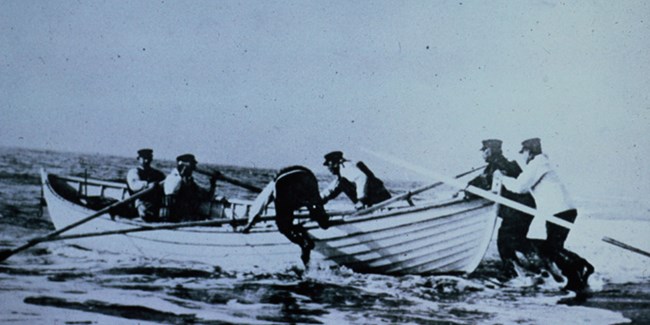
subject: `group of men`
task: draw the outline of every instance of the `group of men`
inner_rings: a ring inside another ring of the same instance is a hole
[[[128,171],[127,176],[128,189],[132,194],[147,189],[151,190],[134,201],[139,217],[148,222],[164,221],[169,222],[201,218],[198,210],[200,203],[211,199],[214,195],[216,187],[217,175],[211,177],[209,189],[201,188],[194,180],[193,173],[196,169],[197,162],[193,154],[180,155],[176,159],[177,166],[167,175],[151,166],[153,159],[153,149],[140,149],[137,156],[138,166]],[[321,194],[322,205],[335,198],[342,193],[346,194],[355,205],[358,210],[388,199],[391,195],[382,182],[363,162],[356,162],[345,159],[341,151],[334,151],[326,155],[324,164],[336,178]]]
[[[536,209],[538,217],[504,206],[500,206],[498,213],[502,220],[497,239],[497,247],[503,263],[503,273],[506,278],[517,276],[516,268],[530,268],[531,264],[524,263],[517,257],[517,251],[526,257],[541,257],[542,267],[552,271],[555,264],[568,281],[564,289],[582,294],[588,286],[588,278],[594,271],[594,267],[586,260],[575,253],[563,247],[570,230],[547,220],[545,232],[536,232],[530,224],[537,220],[544,220],[542,216],[553,216],[573,224],[577,216],[577,210],[566,189],[546,154],[542,152],[541,142],[539,138],[531,138],[522,142],[520,151],[526,164],[522,169],[516,161],[508,161],[503,155],[501,146],[503,141],[496,139],[483,140],[481,149],[484,159],[488,164],[482,173],[467,184],[483,189],[490,189],[494,178],[500,180],[502,184],[501,195],[508,199]]]
[[[501,196],[535,209],[541,215],[554,216],[573,224],[577,216],[577,210],[567,191],[546,155],[542,151],[540,138],[532,138],[522,142],[521,154],[526,163],[522,169],[516,161],[510,161],[503,156],[502,141],[497,139],[483,140],[481,149],[484,159],[488,164],[481,174],[467,184],[489,191],[495,177],[502,182]],[[498,212],[502,222],[498,232],[497,245],[503,264],[503,278],[507,279],[517,276],[517,269],[531,269],[531,264],[520,260],[517,253],[530,258],[538,257],[542,262],[541,267],[552,271],[555,264],[568,281],[564,289],[581,293],[587,288],[589,276],[594,272],[593,266],[577,254],[563,247],[570,230],[547,221],[544,236],[535,235],[530,223],[539,218],[506,206],[500,206]],[[138,215],[147,221],[166,221],[175,222],[198,216],[198,204],[213,197],[217,179],[214,175],[210,181],[210,189],[204,189],[197,185],[192,176],[197,164],[195,157],[191,153],[176,157],[177,166],[167,176],[152,167],[153,151],[149,149],[138,150],[139,167],[129,170],[127,177],[128,189],[133,193],[162,184],[161,189],[153,189],[135,201]],[[391,194],[384,185],[364,163],[346,160],[341,151],[334,151],[325,155],[324,165],[335,177],[334,181],[320,193],[316,203],[321,206],[344,192],[359,210],[391,198]],[[302,260],[308,260],[308,251],[314,245],[307,240],[294,240],[307,248]],[[288,238],[302,238],[301,231],[285,227]],[[262,193],[262,198],[266,205],[269,201]],[[274,183],[266,187],[275,189]],[[254,220],[244,230],[250,229]],[[466,198],[471,198],[472,194],[467,193]]]
[[[153,155],[153,149],[140,149],[137,158],[139,163],[137,167],[129,170],[127,174],[127,185],[131,194],[145,190],[149,191],[137,198],[134,203],[139,217],[148,222],[176,222],[184,220],[200,219],[199,207],[201,202],[211,199],[215,192],[217,178],[215,174],[210,180],[210,189],[204,189],[195,182],[193,174],[198,164],[193,154],[184,154],[176,157],[176,167],[167,176],[159,170],[152,167]]]

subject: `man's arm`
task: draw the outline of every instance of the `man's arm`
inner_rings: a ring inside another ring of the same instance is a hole
[[[336,198],[342,191],[339,178],[337,178],[337,179],[330,183],[327,188],[324,189],[320,194],[324,204],[330,200]]]
[[[505,176],[500,172],[497,173],[501,176],[502,183],[509,191],[521,194],[530,192],[532,188],[541,178],[545,172],[541,171],[539,167],[531,162],[532,165],[528,165],[517,178]],[[497,175],[496,171],[494,175]]]
[[[127,184],[130,190],[134,192],[136,192],[140,191],[146,187],[148,183],[145,181],[141,180],[139,175],[137,169],[132,169],[128,171],[127,176]]]

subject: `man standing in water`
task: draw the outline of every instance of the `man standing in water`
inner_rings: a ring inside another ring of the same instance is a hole
[[[249,222],[242,232],[249,233],[252,227],[261,216],[262,211],[272,202],[274,202],[276,212],[275,221],[279,231],[291,241],[301,248],[301,259],[305,267],[309,265],[311,250],[315,248],[315,243],[301,223],[294,223],[296,210],[304,207],[308,209],[310,219],[316,221],[322,229],[329,229],[329,217],[325,210],[320,196],[317,179],[311,170],[302,166],[290,166],[280,170],[274,180],[270,182],[258,196],[251,207]]]
[[[137,159],[139,163],[139,167],[130,169],[127,174],[127,185],[130,193],[133,194],[153,186],[165,179],[164,173],[152,167],[153,153],[153,149],[140,149],[138,153]],[[155,190],[135,200],[134,204],[139,216],[146,221],[154,221],[158,216],[160,207],[162,200],[162,194],[160,190]]]
[[[520,175],[515,178],[502,175],[499,171],[495,172],[495,177],[501,177],[502,183],[508,190],[518,193],[531,193],[535,199],[540,214],[547,215],[552,215],[568,222],[573,223],[577,217],[577,210],[567,191],[546,155],[542,153],[541,142],[539,138],[532,138],[522,142],[522,148],[520,152],[526,157],[526,166]],[[567,279],[567,283],[564,289],[576,292],[577,298],[585,296],[585,290],[588,286],[588,278],[594,271],[593,266],[579,255],[564,248],[565,241],[569,233],[569,229],[546,221],[546,238],[542,243],[540,249],[540,255],[548,261],[555,263]]]
[[[508,280],[517,276],[515,265],[522,267],[524,266],[517,256],[516,251],[529,256],[534,252],[531,242],[526,238],[533,216],[505,206],[501,205],[499,207],[498,216],[502,218],[502,222],[498,231],[497,244],[498,251],[502,262],[503,273],[502,280]],[[522,171],[516,161],[508,161],[504,156],[502,152],[502,141],[497,139],[487,139],[482,141],[482,145],[481,149],[483,155],[483,159],[488,163],[482,174],[468,182],[468,184],[485,190],[490,190],[492,186],[493,174],[497,170],[507,176],[516,178]],[[501,195],[506,198],[520,203],[530,207],[535,208],[535,202],[533,198],[529,193],[521,194],[514,193],[502,188]],[[466,193],[466,197],[471,197],[472,193]]]
[[[344,159],[342,151],[336,151],[328,153],[324,156],[325,160],[324,164],[336,178],[321,194],[323,204],[336,197],[342,192],[346,194],[352,201],[357,209],[361,209],[389,199],[391,195],[385,187],[382,181],[373,174],[363,162],[354,162]]]

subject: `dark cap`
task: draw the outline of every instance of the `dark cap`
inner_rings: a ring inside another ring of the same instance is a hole
[[[338,163],[344,160],[343,157],[343,153],[340,151],[334,151],[329,153],[324,156],[325,161],[324,161],[323,165],[327,165],[333,162]]]
[[[144,148],[146,149],[141,149],[137,151],[138,155],[138,157],[148,158],[152,158],[153,156],[153,151],[152,149]]]
[[[539,138],[532,138],[530,139],[525,140],[521,143],[522,147],[522,149],[518,152],[522,154],[524,150],[528,149],[531,153],[536,154],[540,154],[542,153],[541,142]]]
[[[193,154],[185,154],[178,156],[176,159],[177,163],[185,162],[186,163],[191,163],[196,164],[197,162]]]
[[[502,141],[497,139],[487,139],[482,141],[482,148],[479,150],[483,151],[489,148],[490,149],[494,151],[499,151],[500,153],[501,149]]]

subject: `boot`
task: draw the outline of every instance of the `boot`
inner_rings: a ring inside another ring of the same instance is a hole
[[[579,292],[583,291],[586,287],[583,274],[587,274],[584,270],[585,266],[583,266],[582,259],[576,254],[565,249],[564,249],[556,253],[555,262],[562,272],[562,273],[567,279],[567,284],[562,290]]]
[[[586,287],[588,286],[588,280],[591,275],[594,271],[594,267],[588,261],[577,254],[569,250],[563,249],[560,254],[564,256],[570,260],[570,268],[577,271],[581,283]]]
[[[562,290],[567,291],[573,291],[577,293],[582,291],[586,288],[586,284],[583,282],[579,272],[575,271],[570,271],[572,272],[566,272],[569,274],[565,274],[565,275],[567,279],[567,283],[562,289]]]
[[[584,283],[584,284],[588,286],[588,280],[590,276],[595,270],[593,266],[589,262],[584,259],[581,259],[582,261],[583,266],[580,273],[581,279]]]

